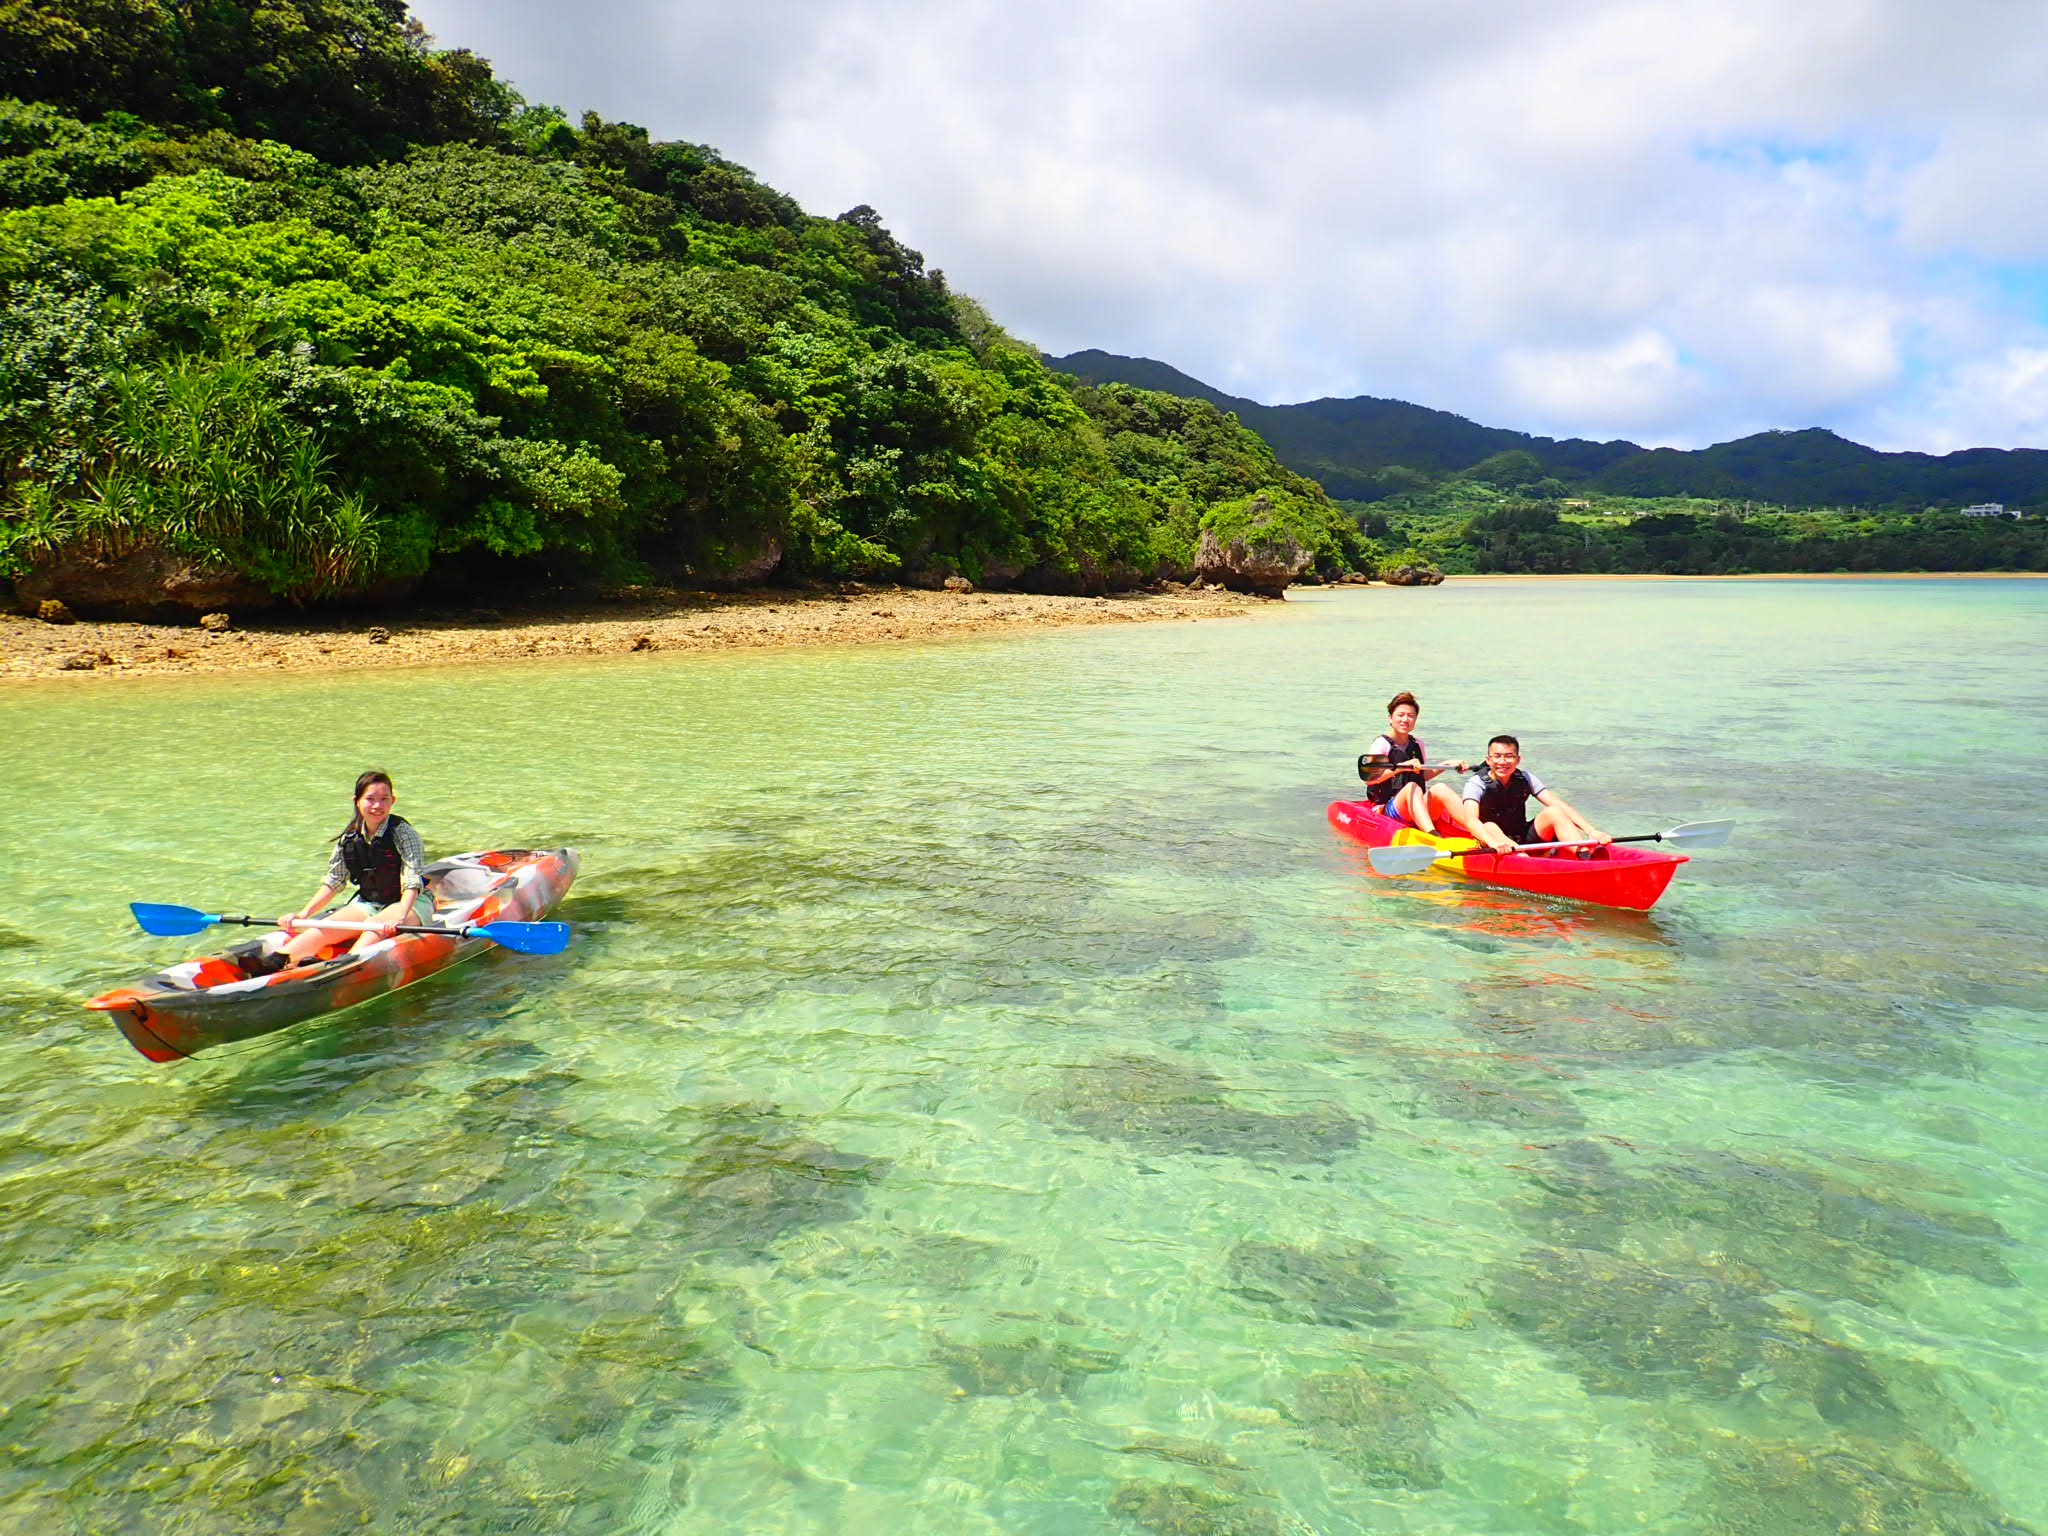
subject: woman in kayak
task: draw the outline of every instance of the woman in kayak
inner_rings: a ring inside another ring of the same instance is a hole
[[[1458,803],[1446,787],[1429,784],[1443,770],[1420,767],[1427,761],[1424,743],[1412,733],[1419,718],[1420,705],[1412,693],[1403,690],[1388,701],[1388,732],[1376,737],[1358,763],[1360,775],[1367,785],[1368,801],[1382,814],[1434,835],[1437,827],[1433,807],[1455,822]],[[1466,763],[1456,763],[1458,771],[1467,771]]]
[[[393,813],[394,794],[390,775],[380,770],[367,770],[357,778],[353,801],[355,814],[337,838],[321,888],[300,910],[278,919],[278,926],[293,936],[278,950],[291,964],[308,958],[330,944],[353,938],[358,950],[391,935],[400,923],[427,921],[433,908],[423,889],[424,848],[417,832],[406,819]],[[374,923],[375,930],[358,934],[305,923],[317,914],[337,921]],[[349,884],[356,888],[356,900],[330,913],[321,910]]]
[[[1496,852],[1512,851],[1517,845],[1535,842],[1581,842],[1598,845],[1611,840],[1535,776],[1522,767],[1518,738],[1503,734],[1489,740],[1486,766],[1471,777],[1448,820]]]

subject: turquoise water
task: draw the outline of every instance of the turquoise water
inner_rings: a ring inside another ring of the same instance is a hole
[[[1562,1533],[2048,1532],[2048,1193],[2039,1095],[2048,1083],[2048,840],[2021,784],[2048,744],[2048,582],[1464,583],[1430,592],[1306,592],[1258,620],[1061,632],[1020,639],[351,677],[13,687],[0,696],[0,1019],[0,1530],[31,1532]],[[274,911],[305,900],[362,765],[387,766],[432,852],[528,842],[584,849],[567,954],[488,957],[396,997],[167,1069],[145,1063],[78,1000],[188,951],[126,922],[130,898]],[[1476,756],[1493,730],[1519,731],[1531,765],[1616,833],[1731,815],[1737,840],[1692,862],[1654,914],[1605,914],[1433,879],[1377,880],[1322,821],[1396,687],[1420,693],[1433,756]]]

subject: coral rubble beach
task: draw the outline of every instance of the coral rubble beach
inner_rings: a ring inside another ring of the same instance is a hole
[[[18,612],[0,614],[0,679],[263,671],[313,672],[655,651],[703,651],[940,638],[1102,623],[1239,617],[1272,606],[1266,600],[1217,589],[1180,587],[1099,597],[850,586],[820,593],[763,589],[729,594],[658,592],[613,601],[491,608],[468,606],[355,615],[274,612],[231,616],[227,627],[84,620],[55,624]]]

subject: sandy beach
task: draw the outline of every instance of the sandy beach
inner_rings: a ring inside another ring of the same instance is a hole
[[[89,620],[54,625],[22,613],[0,614],[0,679],[72,678],[256,671],[318,672],[653,651],[704,651],[941,638],[1107,623],[1241,618],[1274,605],[1266,601],[1220,590],[1179,587],[1096,598],[1007,593],[950,592],[851,584],[832,592],[761,590],[729,594],[659,591],[617,602],[434,609],[344,616],[281,612],[234,616],[229,629],[215,633],[195,626]]]

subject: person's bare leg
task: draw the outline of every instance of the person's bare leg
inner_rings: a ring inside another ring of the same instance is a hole
[[[318,929],[300,925],[281,949],[296,964],[310,958],[328,945],[352,940],[359,936],[350,931]],[[334,919],[348,921],[365,921],[373,914],[369,910],[358,903],[352,903],[337,911],[326,915]]]
[[[1464,814],[1466,802],[1454,791],[1443,784],[1433,784],[1428,787],[1426,798],[1433,825],[1445,834],[1456,835],[1467,826]]]
[[[1395,797],[1393,804],[1395,809],[1412,825],[1434,836],[1436,829],[1425,793],[1420,785],[1410,783],[1402,787]]]
[[[1540,808],[1533,824],[1539,840],[1564,842],[1593,840],[1591,833],[1567,808],[1560,806],[1546,806]]]

